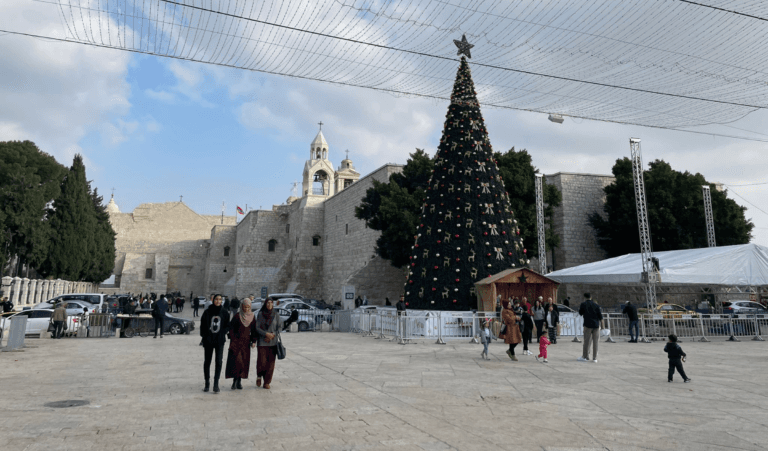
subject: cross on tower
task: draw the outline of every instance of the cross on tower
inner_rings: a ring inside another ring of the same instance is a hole
[[[114,197],[114,193],[115,189],[113,186],[112,190],[112,194],[111,196],[112,198]]]
[[[319,121],[320,131],[322,130],[322,124],[323,126],[322,120],[320,123]]]
[[[180,195],[180,204],[182,201],[183,197],[184,196]]]
[[[344,151],[346,152],[346,159],[350,159],[348,158],[349,154],[349,150]]]

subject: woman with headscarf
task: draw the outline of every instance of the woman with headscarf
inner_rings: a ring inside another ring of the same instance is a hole
[[[200,329],[200,334],[202,338],[201,344],[204,348],[204,370],[205,386],[203,391],[208,392],[210,384],[210,366],[214,352],[216,356],[213,392],[217,393],[220,391],[218,386],[222,365],[223,349],[226,339],[226,334],[229,328],[230,318],[229,313],[222,306],[222,295],[215,295],[213,298],[213,303],[206,309],[201,318]]]
[[[230,326],[228,335],[230,340],[227,362],[225,372],[225,379],[233,378],[232,389],[243,389],[241,381],[248,378],[250,364],[251,348],[255,347],[258,340],[258,333],[250,303],[244,302],[240,306],[238,312],[230,322]]]
[[[509,344],[509,349],[507,350],[507,354],[513,362],[517,360],[514,349],[516,345],[522,341],[521,333],[519,327],[521,317],[517,315],[510,304],[509,300],[503,300],[502,305],[503,309],[501,315],[503,325],[504,333],[499,335],[499,337],[504,339],[505,344]]]
[[[257,387],[261,387],[263,377],[264,380],[264,388],[269,390],[274,370],[277,351],[278,334],[283,325],[278,312],[273,309],[273,300],[268,298],[263,304],[256,319],[256,326],[259,336],[257,351]]]

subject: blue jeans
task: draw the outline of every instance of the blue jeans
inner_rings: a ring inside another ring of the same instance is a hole
[[[629,322],[629,332],[630,338],[633,342],[638,340],[638,320],[634,320]],[[634,336],[632,332],[634,328]]]
[[[485,337],[484,339],[483,337],[482,343],[484,347],[483,353],[487,355],[488,353],[488,347],[489,341],[486,341]]]

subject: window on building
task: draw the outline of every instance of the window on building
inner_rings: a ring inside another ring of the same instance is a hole
[[[271,252],[275,252],[277,241],[273,239],[268,242],[268,251]]]
[[[316,235],[317,236],[313,236],[312,240],[313,246],[319,246],[321,237]]]
[[[224,256],[227,257],[230,255],[230,248],[231,247],[227,246],[225,247],[224,248]]]
[[[286,233],[290,233],[290,224],[286,224]]]
[[[350,186],[354,182],[350,179],[345,179],[344,182],[344,188],[346,188]]]
[[[348,234],[349,230],[348,224],[345,224],[345,234]]]
[[[147,268],[145,272],[145,278],[147,279],[151,279],[153,276],[153,269],[151,268]]]

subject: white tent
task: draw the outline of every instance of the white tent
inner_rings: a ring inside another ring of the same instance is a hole
[[[693,284],[701,285],[756,286],[768,285],[768,247],[752,244],[739,245],[672,251],[656,252],[654,256],[659,259],[660,284],[682,285]],[[563,284],[570,283],[593,284],[640,284],[642,269],[641,254],[629,254],[622,256],[556,271],[545,276]]]

